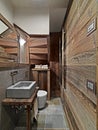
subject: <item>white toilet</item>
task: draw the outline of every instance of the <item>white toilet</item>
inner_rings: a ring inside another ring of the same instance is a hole
[[[43,90],[38,90],[37,97],[38,105],[38,109],[43,109],[45,107],[47,98],[47,92]]]

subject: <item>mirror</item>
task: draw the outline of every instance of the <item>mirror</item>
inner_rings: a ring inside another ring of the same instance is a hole
[[[6,31],[8,28],[7,24],[6,26],[0,19],[0,35],[2,35],[2,33]]]
[[[18,60],[17,61],[18,53],[18,39],[17,34],[13,25],[9,23],[9,22],[0,12],[0,63],[1,61],[4,62],[2,61],[7,62],[17,62]]]
[[[2,34],[8,30],[9,29],[13,31],[14,31],[14,29],[13,25],[11,25],[7,19],[0,13],[0,35],[2,38]]]
[[[25,44],[26,42],[27,40],[28,42],[29,36],[26,32],[16,25],[15,24],[11,25],[7,20],[8,19],[5,19],[0,13],[0,52],[1,50],[0,55],[1,56],[2,56],[1,54],[2,50],[3,50],[3,53],[2,54],[6,55],[5,60],[3,55],[3,57],[4,62],[5,61],[9,61],[7,62],[11,61],[13,62],[14,61],[20,63],[29,63],[29,56],[27,44]],[[2,59],[1,58],[0,56],[0,61],[0,63]],[[7,58],[7,54],[9,54],[8,56]],[[11,56],[11,57],[9,56],[10,54]]]

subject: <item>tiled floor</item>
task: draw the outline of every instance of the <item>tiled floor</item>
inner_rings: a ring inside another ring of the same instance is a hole
[[[56,99],[52,99],[52,100],[47,102],[47,105],[45,109],[39,111],[37,121],[38,122],[32,123],[32,130],[70,130],[68,125],[66,117],[64,113],[64,112],[60,98],[54,98]],[[25,123],[23,120],[24,120],[24,118],[23,116],[19,124],[18,125],[15,129],[16,130],[26,130]],[[22,127],[23,126],[25,127]]]

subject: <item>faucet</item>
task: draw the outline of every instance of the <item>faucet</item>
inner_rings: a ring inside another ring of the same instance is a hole
[[[13,71],[9,74],[12,76],[16,75],[17,73],[18,75],[18,71]]]
[[[18,71],[12,71],[10,74],[10,75],[12,78],[12,85],[14,85],[14,77],[17,73],[18,75]]]

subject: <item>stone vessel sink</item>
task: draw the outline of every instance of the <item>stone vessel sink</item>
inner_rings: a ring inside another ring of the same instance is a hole
[[[9,86],[6,90],[6,97],[9,98],[30,98],[34,91],[36,87],[37,86],[36,81],[20,81],[18,82],[13,85]]]

